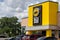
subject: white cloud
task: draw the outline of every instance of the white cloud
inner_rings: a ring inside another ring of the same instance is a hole
[[[15,16],[19,18],[20,19],[18,20],[22,20],[20,18],[25,17],[29,16],[28,15],[28,9],[27,11],[28,6],[39,3],[44,1],[48,1],[46,0],[5,0],[2,2],[0,2],[0,17],[6,16],[10,17],[11,16]],[[60,0],[53,0],[53,1],[57,2],[56,1],[60,2]],[[60,11],[60,6],[59,9]],[[59,5],[60,5],[60,4],[59,3]]]
[[[29,16],[28,15],[28,11],[27,10],[23,10],[25,11],[20,14],[21,16],[21,18]]]
[[[53,1],[57,2],[59,0],[50,0]]]

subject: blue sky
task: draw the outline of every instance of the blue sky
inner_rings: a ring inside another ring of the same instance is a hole
[[[10,17],[15,16],[19,18],[19,21],[21,21],[21,18],[24,17],[28,16],[28,10],[27,9],[29,5],[31,5],[39,3],[46,1],[48,0],[0,0],[0,18],[5,16]],[[59,2],[59,6],[60,4],[60,0],[54,0],[52,1]],[[60,11],[60,8],[59,9]]]
[[[5,0],[0,0],[0,2],[3,2]]]

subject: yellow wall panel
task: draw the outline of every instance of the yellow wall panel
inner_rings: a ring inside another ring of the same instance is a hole
[[[58,16],[57,18],[58,7],[58,3],[49,2],[49,24],[52,25],[57,25],[57,24],[58,18],[57,20]]]
[[[28,27],[34,26],[33,25],[33,7],[29,7],[28,10]]]
[[[42,3],[42,25],[49,25],[49,2],[45,2],[47,3]]]
[[[48,29],[47,31],[46,29],[46,37],[52,37],[52,30]]]

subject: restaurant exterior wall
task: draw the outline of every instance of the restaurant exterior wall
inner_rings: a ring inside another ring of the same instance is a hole
[[[24,17],[26,18],[22,18],[21,25],[22,26],[27,26],[28,22],[28,17]]]
[[[58,25],[60,28],[60,12],[58,12]]]
[[[25,18],[22,18],[22,21],[21,21],[21,27],[25,27],[28,26],[28,17]],[[58,20],[58,26],[57,27],[60,28],[60,12],[57,13],[59,15],[57,15],[58,16],[58,19],[57,20]],[[59,37],[60,35],[58,35]],[[60,32],[60,31],[59,31]],[[60,33],[59,34],[60,34]],[[57,35],[57,34],[56,34]],[[57,37],[57,36],[56,36]],[[60,38],[60,37],[59,38]],[[60,40],[60,39],[59,40]]]
[[[26,18],[22,18],[21,25],[22,26],[28,26],[28,17],[24,17]],[[60,28],[60,12],[58,12],[58,25]]]

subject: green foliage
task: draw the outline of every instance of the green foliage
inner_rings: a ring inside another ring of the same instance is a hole
[[[21,33],[20,28],[21,30],[21,26],[19,22],[18,23],[18,18],[16,17],[2,17],[0,20],[0,34],[7,34],[9,36],[15,36]]]

